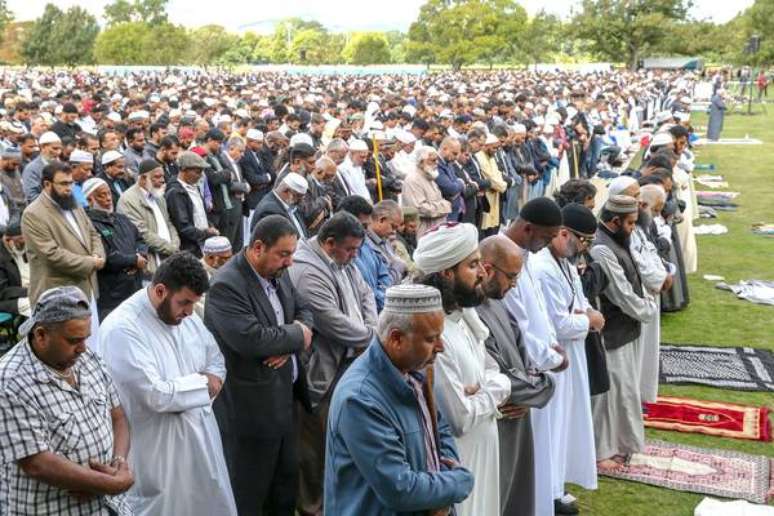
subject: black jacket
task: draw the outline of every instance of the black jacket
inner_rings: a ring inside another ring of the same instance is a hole
[[[18,299],[29,296],[26,288],[22,287],[20,272],[16,263],[13,257],[4,244],[0,243],[0,311],[18,315]]]
[[[188,251],[198,257],[202,256],[200,245],[209,235],[206,231],[198,229],[194,226],[193,204],[186,190],[179,180],[175,179],[166,185],[165,198],[171,222],[175,226],[180,238],[180,250]]]
[[[257,276],[242,252],[226,263],[214,277],[206,298],[204,317],[204,323],[213,334],[224,356],[227,372],[227,379],[215,404],[215,411],[222,434],[254,438],[286,436],[293,430],[294,399],[298,399],[308,407],[305,376],[299,355],[304,348],[303,331],[293,321],[298,320],[312,329],[312,314],[299,297],[286,273],[276,281],[277,294],[282,305],[285,324],[278,324],[275,313]],[[263,364],[266,357],[295,354],[298,375],[296,383],[292,381],[292,361],[288,360],[278,371]]]
[[[250,231],[251,235],[258,221],[269,215],[280,215],[286,218],[295,225],[289,213],[281,203],[274,192],[264,197],[257,207],[250,223]],[[308,233],[305,224],[301,215],[297,209],[294,215],[299,223],[304,232],[299,238],[308,238]]]
[[[251,187],[251,192],[246,196],[245,203],[248,212],[255,209],[265,195],[271,191],[275,178],[270,165],[264,162],[264,156],[260,153],[256,153],[249,149],[246,149],[239,163],[242,169],[243,178]]]
[[[57,120],[51,127],[51,131],[57,134],[60,138],[69,137],[75,140],[77,136],[82,130],[79,124],[75,123],[67,124],[60,120]]]
[[[87,213],[91,221],[101,238],[105,251],[106,258],[104,268],[98,272],[99,296],[97,303],[101,322],[106,316],[122,302],[142,287],[142,272],[136,268],[137,254],[147,254],[147,247],[142,240],[138,230],[127,216],[119,213],[108,213],[100,210],[88,209]]]

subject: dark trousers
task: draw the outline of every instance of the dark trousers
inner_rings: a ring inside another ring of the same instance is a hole
[[[232,487],[239,516],[291,516],[295,514],[296,497],[298,485],[298,455],[295,434],[289,433],[281,438],[244,438],[236,437],[231,448],[230,474]]]
[[[323,501],[326,429],[329,406],[329,400],[326,396],[314,412],[309,414],[299,403],[296,404],[299,424],[300,454],[300,477],[298,503],[298,510],[301,515],[313,515],[322,513]]]
[[[224,210],[220,216],[216,227],[219,231],[221,235],[226,237],[231,243],[234,254],[238,253],[243,247],[243,240],[242,203],[236,199],[232,199],[232,209]]]

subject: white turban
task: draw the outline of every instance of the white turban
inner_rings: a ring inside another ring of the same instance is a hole
[[[611,182],[608,186],[608,195],[610,196],[623,194],[624,191],[632,185],[637,183],[636,179],[630,176],[619,176],[614,179]]]
[[[416,265],[424,274],[431,274],[451,268],[459,264],[478,249],[478,231],[474,225],[466,223],[458,224],[444,224],[435,229],[431,230],[419,239],[417,247],[413,254],[413,258]]]

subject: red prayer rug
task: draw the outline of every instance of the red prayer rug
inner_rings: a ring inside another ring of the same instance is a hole
[[[766,503],[774,494],[772,471],[774,460],[763,456],[756,456],[728,450],[706,449],[684,445],[649,440],[643,453],[633,454],[629,462],[620,468],[599,472],[605,476],[634,481],[675,490],[745,500],[755,503]]]
[[[756,407],[723,402],[707,401],[679,397],[659,396],[656,403],[645,403],[646,412],[643,416],[646,427],[664,430],[671,430],[690,433],[698,433],[722,437],[762,441],[770,441],[772,437],[768,407]]]

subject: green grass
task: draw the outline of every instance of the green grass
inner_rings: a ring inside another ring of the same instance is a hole
[[[734,115],[726,117],[722,137],[737,138],[747,136],[761,139],[765,144],[754,146],[705,146],[696,151],[698,163],[714,163],[718,169],[714,173],[723,175],[729,183],[728,190],[742,192],[737,201],[740,206],[736,212],[719,212],[718,219],[697,222],[725,224],[729,230],[728,234],[717,236],[697,236],[699,247],[699,271],[689,277],[691,302],[688,308],[678,313],[663,315],[662,320],[662,342],[728,346],[747,345],[774,350],[774,307],[754,304],[736,298],[732,293],[715,289],[714,282],[703,280],[703,274],[722,275],[730,282],[746,279],[774,279],[774,238],[753,235],[750,225],[757,222],[774,223],[774,108],[771,113],[752,116]],[[571,490],[578,498],[583,514],[598,516],[691,516],[704,495],[686,493],[601,477],[597,491],[589,492],[573,486]],[[709,448],[721,448],[774,457],[774,444],[664,431],[647,430],[647,437]],[[730,402],[774,408],[774,393],[744,392],[696,386],[661,386],[660,394]],[[706,116],[694,114],[693,124],[706,126]],[[753,110],[762,111],[759,104]]]

